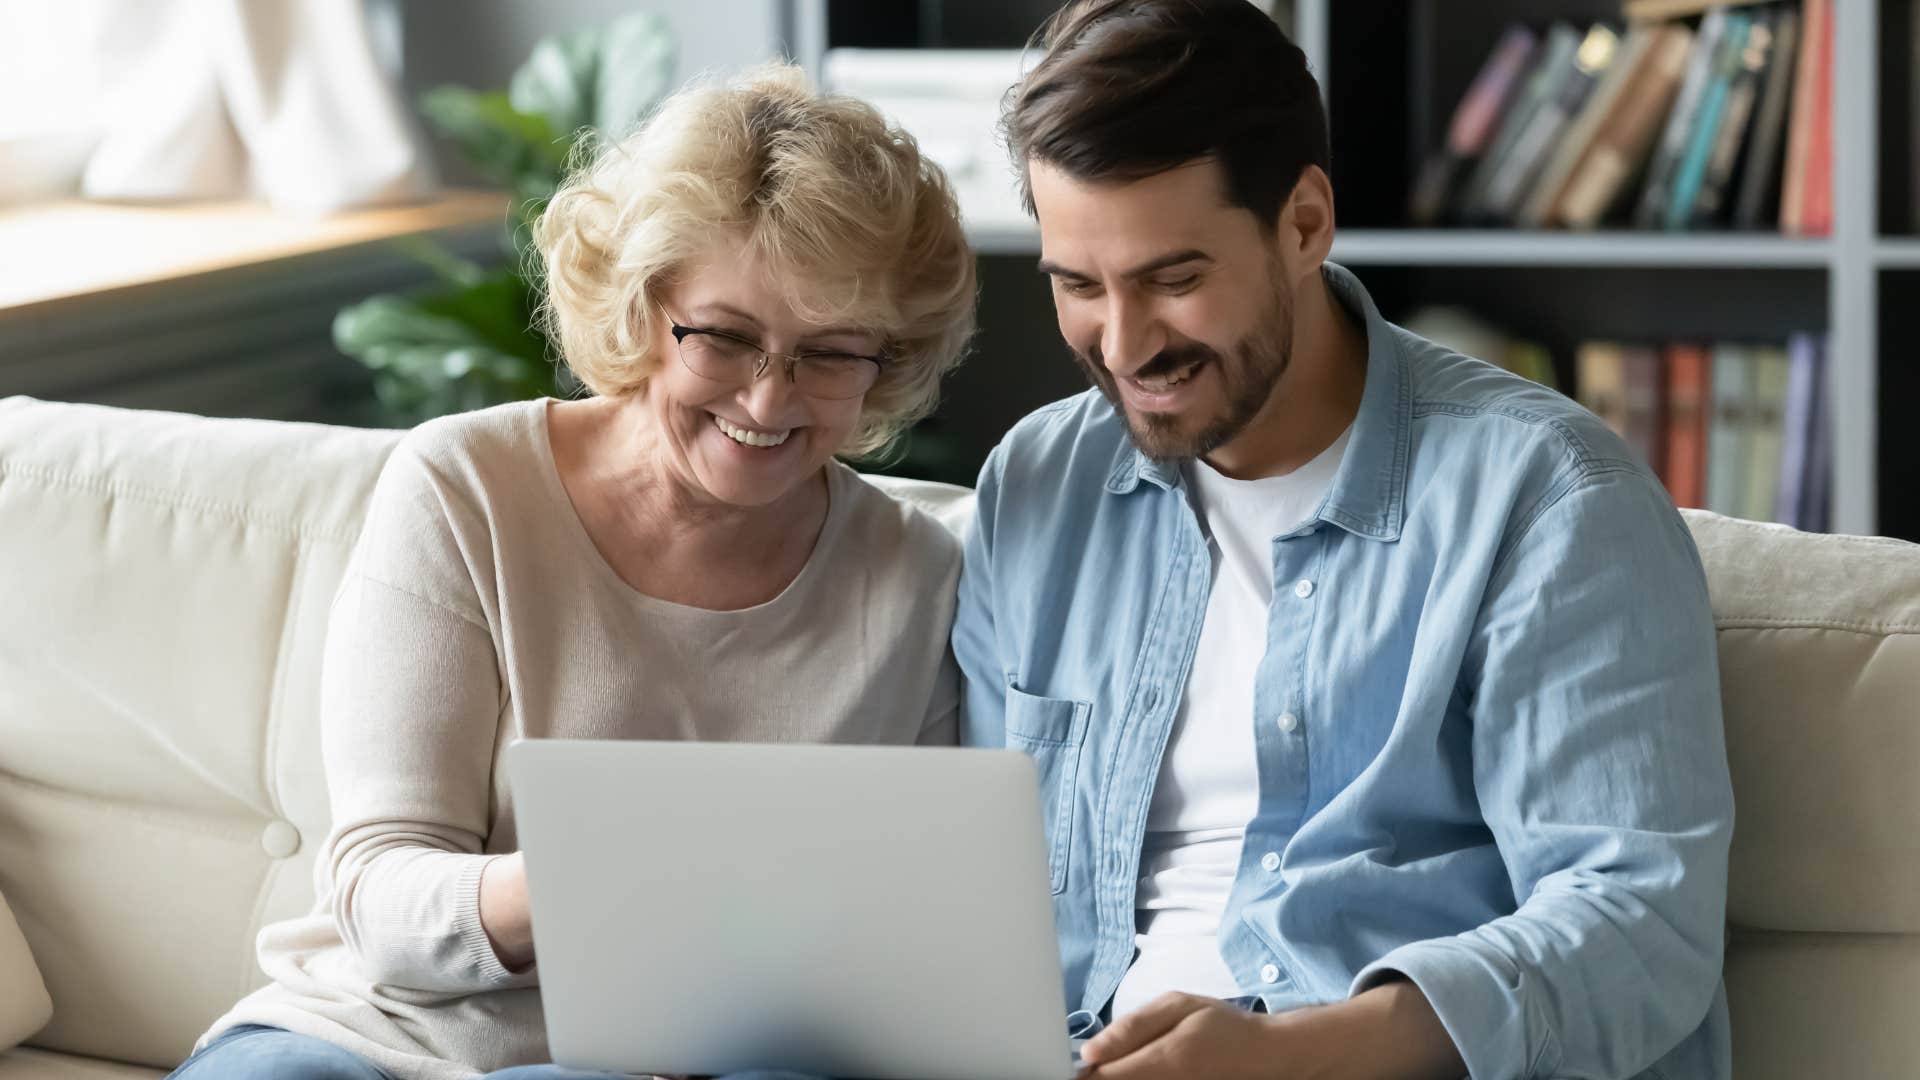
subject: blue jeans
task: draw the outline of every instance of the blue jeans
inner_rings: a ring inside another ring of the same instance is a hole
[[[392,1075],[346,1049],[320,1039],[265,1026],[245,1025],[229,1029],[171,1073],[168,1080],[394,1080]],[[552,1065],[516,1066],[486,1074],[486,1080],[615,1080],[624,1074],[573,1069]],[[725,1080],[806,1080],[798,1074],[763,1071],[730,1074]]]

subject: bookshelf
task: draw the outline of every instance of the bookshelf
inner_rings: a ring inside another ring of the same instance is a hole
[[[1792,329],[1826,330],[1830,336],[1827,385],[1833,420],[1833,530],[1920,537],[1920,450],[1908,445],[1896,410],[1881,397],[1920,394],[1920,375],[1909,375],[1899,356],[1920,344],[1920,304],[1911,316],[1900,306],[1920,299],[1920,238],[1906,225],[1907,144],[1907,21],[1919,0],[1834,0],[1833,228],[1826,238],[1789,237],[1773,232],[1533,231],[1405,227],[1405,203],[1415,165],[1504,25],[1517,21],[1538,26],[1555,19],[1622,25],[1620,0],[1373,0],[1363,5],[1294,0],[1294,33],[1327,94],[1335,145],[1334,170],[1342,224],[1332,258],[1361,271],[1389,314],[1425,303],[1470,301],[1497,320],[1506,305],[1519,319],[1551,317],[1566,323],[1540,335],[1555,343],[1633,334],[1784,337]],[[1065,364],[1030,261],[1039,249],[1036,229],[1003,226],[971,233],[982,260],[982,344],[974,368],[1018,348],[1023,362]],[[971,374],[964,367],[951,394],[963,425],[1012,417],[1041,401],[1021,397],[1077,390],[1073,375],[1027,375],[982,415],[967,406]],[[1015,47],[1053,4],[1039,0],[1002,0],[998,36],[967,43]],[[911,44],[938,44],[942,4],[921,0],[933,12]],[[828,0],[801,5],[825,16]]]
[[[1920,267],[1920,239],[1880,235],[1880,37],[1885,5],[1906,4],[1911,0],[1835,0],[1834,79],[1834,223],[1829,238],[1807,239],[1757,233],[1546,232],[1364,228],[1344,230],[1334,254],[1358,267],[1534,267],[1557,274],[1567,289],[1580,289],[1600,270],[1656,268],[1670,304],[1686,305],[1693,296],[1726,302],[1728,270],[1786,276],[1777,286],[1797,294],[1814,289],[1800,304],[1823,307],[1831,343],[1827,379],[1833,414],[1833,529],[1872,534],[1893,523],[1882,506],[1898,490],[1882,483],[1883,448],[1880,440],[1881,310],[1879,291],[1884,271]],[[1409,0],[1382,5],[1401,17],[1408,39],[1407,125],[1433,130],[1464,84],[1435,92],[1439,68],[1478,63],[1505,20],[1539,22],[1558,17],[1619,23],[1619,4],[1537,0],[1522,5],[1455,0]],[[1337,68],[1343,50],[1337,38],[1351,5],[1336,13],[1333,0],[1297,0],[1297,36],[1326,92],[1336,138],[1357,109],[1343,109],[1343,92],[1352,85]],[[1398,176],[1375,194],[1376,206],[1403,198],[1406,178]],[[1427,133],[1396,131],[1404,146],[1415,146]],[[1598,319],[1586,329],[1599,336],[1619,332]],[[1737,335],[1748,327],[1727,325],[1701,328]]]

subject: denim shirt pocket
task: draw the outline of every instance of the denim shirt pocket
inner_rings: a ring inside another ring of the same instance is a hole
[[[1009,686],[1006,697],[1005,728],[1008,747],[1025,751],[1036,763],[1040,777],[1040,796],[1049,845],[1050,891],[1056,895],[1065,890],[1079,760],[1086,735],[1091,707],[1087,702],[1036,696]]]

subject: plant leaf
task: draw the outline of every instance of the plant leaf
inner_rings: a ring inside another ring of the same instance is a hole
[[[601,37],[593,121],[598,134],[608,142],[617,141],[630,131],[669,90],[677,62],[673,36],[666,20],[657,14],[637,13],[621,17],[610,24]]]
[[[485,271],[480,265],[458,255],[439,242],[423,236],[406,236],[392,241],[395,247],[430,270],[445,284],[460,287],[470,286],[485,278]]]
[[[485,277],[462,289],[421,295],[415,299],[418,310],[427,315],[453,320],[461,324],[473,337],[497,352],[517,359],[541,363],[546,361],[546,341],[532,323],[533,297],[526,281],[517,272],[503,271]]]
[[[419,107],[431,124],[443,135],[452,139],[490,181],[520,189],[526,176],[556,177],[564,164],[565,148],[546,117],[516,109],[506,95],[496,92],[478,92],[454,85],[432,89],[420,97]]]
[[[488,347],[477,332],[460,320],[431,313],[412,299],[391,295],[381,295],[342,309],[332,325],[336,347],[376,368],[393,367],[401,355],[411,350],[432,349],[437,355],[459,348]]]
[[[339,311],[333,326],[335,345],[364,364],[373,372],[376,394],[395,419],[409,424],[434,416],[554,393],[557,385],[555,368],[540,355],[529,356],[499,349],[483,331],[458,318],[439,314],[414,299],[388,295],[375,297]],[[472,290],[463,290],[440,298],[443,302]]]
[[[579,130],[594,123],[593,99],[600,58],[599,32],[591,30],[542,38],[534,47],[527,61],[511,76],[508,97],[514,109],[543,117],[552,132],[570,142]]]

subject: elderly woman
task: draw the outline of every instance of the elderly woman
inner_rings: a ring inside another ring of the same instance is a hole
[[[519,403],[429,422],[402,439],[384,471],[332,614],[322,680],[323,745],[334,826],[317,861],[313,914],[265,929],[257,953],[270,983],[220,1018],[176,1077],[440,1080],[548,1061],[525,880],[499,751],[518,737],[916,743],[954,740],[958,682],[946,649],[960,551],[936,521],[887,497],[834,458],[881,448],[927,410],[972,330],[973,266],[948,186],[911,140],[858,101],[813,94],[795,68],[773,67],[727,85],[686,90],[557,194],[536,230],[563,356],[594,397]]]

